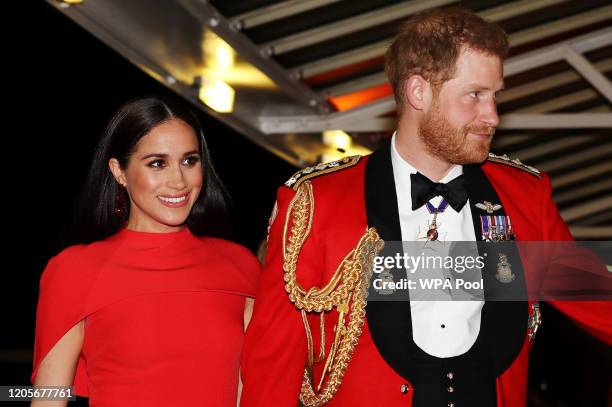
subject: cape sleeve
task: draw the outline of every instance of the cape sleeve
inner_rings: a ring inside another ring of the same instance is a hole
[[[551,263],[544,289],[566,289],[570,287],[589,287],[585,280],[597,282],[598,288],[612,290],[612,276],[607,270],[604,264],[595,256],[585,254],[576,248],[570,253],[564,253]],[[608,345],[612,345],[612,301],[561,301],[557,300],[548,302],[583,329]],[[542,217],[544,234],[544,241],[574,241],[567,225],[561,217],[551,197],[551,183],[549,177],[544,173],[544,213]],[[571,245],[565,245],[563,250],[567,250]]]
[[[87,299],[91,282],[86,274],[82,272],[79,246],[73,246],[63,251],[49,261],[41,277],[38,302],[37,306],[33,369],[31,376],[32,383],[34,383],[40,363],[57,342],[73,327],[86,317]],[[76,395],[88,397],[88,380],[85,359],[81,353],[78,361],[73,385]]]
[[[205,254],[199,261],[209,267],[216,268],[224,271],[220,273],[208,274],[206,279],[201,287],[210,290],[237,294],[246,297],[254,298],[255,296],[261,271],[261,264],[252,252],[248,249],[236,243],[222,239],[209,237],[206,237],[201,240],[206,243],[200,250],[204,253],[211,253],[211,255]]]
[[[238,271],[238,276],[234,280],[234,284],[238,283],[238,288],[245,297],[255,298],[262,267],[260,262],[252,252],[246,248],[240,245],[234,244],[235,255],[231,258],[236,262],[236,267]]]

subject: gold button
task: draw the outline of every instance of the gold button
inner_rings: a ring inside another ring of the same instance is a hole
[[[454,374],[452,372],[448,372],[446,376],[448,379],[452,380],[454,378]]]
[[[409,390],[410,389],[409,385],[405,384],[403,384],[400,389],[401,393],[406,394]]]
[[[448,393],[452,393],[454,392],[454,388],[451,386],[450,385],[447,389]]]

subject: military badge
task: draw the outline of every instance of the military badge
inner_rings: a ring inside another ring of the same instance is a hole
[[[515,238],[509,215],[481,215],[480,218],[482,238],[486,241],[494,241],[492,242],[514,240]]]
[[[428,222],[422,235],[420,226],[417,235],[417,239],[426,239],[425,248],[429,242],[443,242],[446,233],[440,233],[439,229],[440,223],[437,218],[438,214],[442,214],[449,205],[448,201],[443,198],[437,208],[431,202],[427,202],[425,206],[430,214],[434,215],[433,216],[432,220]],[[441,239],[439,238],[443,235]]]
[[[511,265],[508,261],[507,255],[503,254],[504,253],[499,253],[499,257],[500,261],[497,265],[497,269],[496,278],[499,281],[503,283],[509,283],[515,280],[516,276],[512,271]]]
[[[492,203],[488,201],[484,201],[483,203],[476,203],[475,206],[480,209],[485,210],[488,214],[492,214],[493,212],[502,208],[503,207],[499,204],[492,204]]]

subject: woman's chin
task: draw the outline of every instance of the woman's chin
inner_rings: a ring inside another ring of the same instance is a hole
[[[182,226],[186,223],[187,219],[188,216],[162,216],[157,219],[157,221],[160,225],[161,226],[169,227],[170,228],[174,228]]]

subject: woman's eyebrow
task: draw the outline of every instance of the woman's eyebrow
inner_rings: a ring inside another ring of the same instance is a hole
[[[146,159],[155,157],[158,158],[166,158],[170,155],[163,153],[150,153],[152,154],[148,154],[142,157],[141,160],[145,160]]]
[[[141,160],[144,160],[150,158],[168,158],[170,154],[162,153],[151,153],[142,157]],[[192,150],[183,154],[183,157],[196,154],[199,155],[199,151],[197,150]]]

